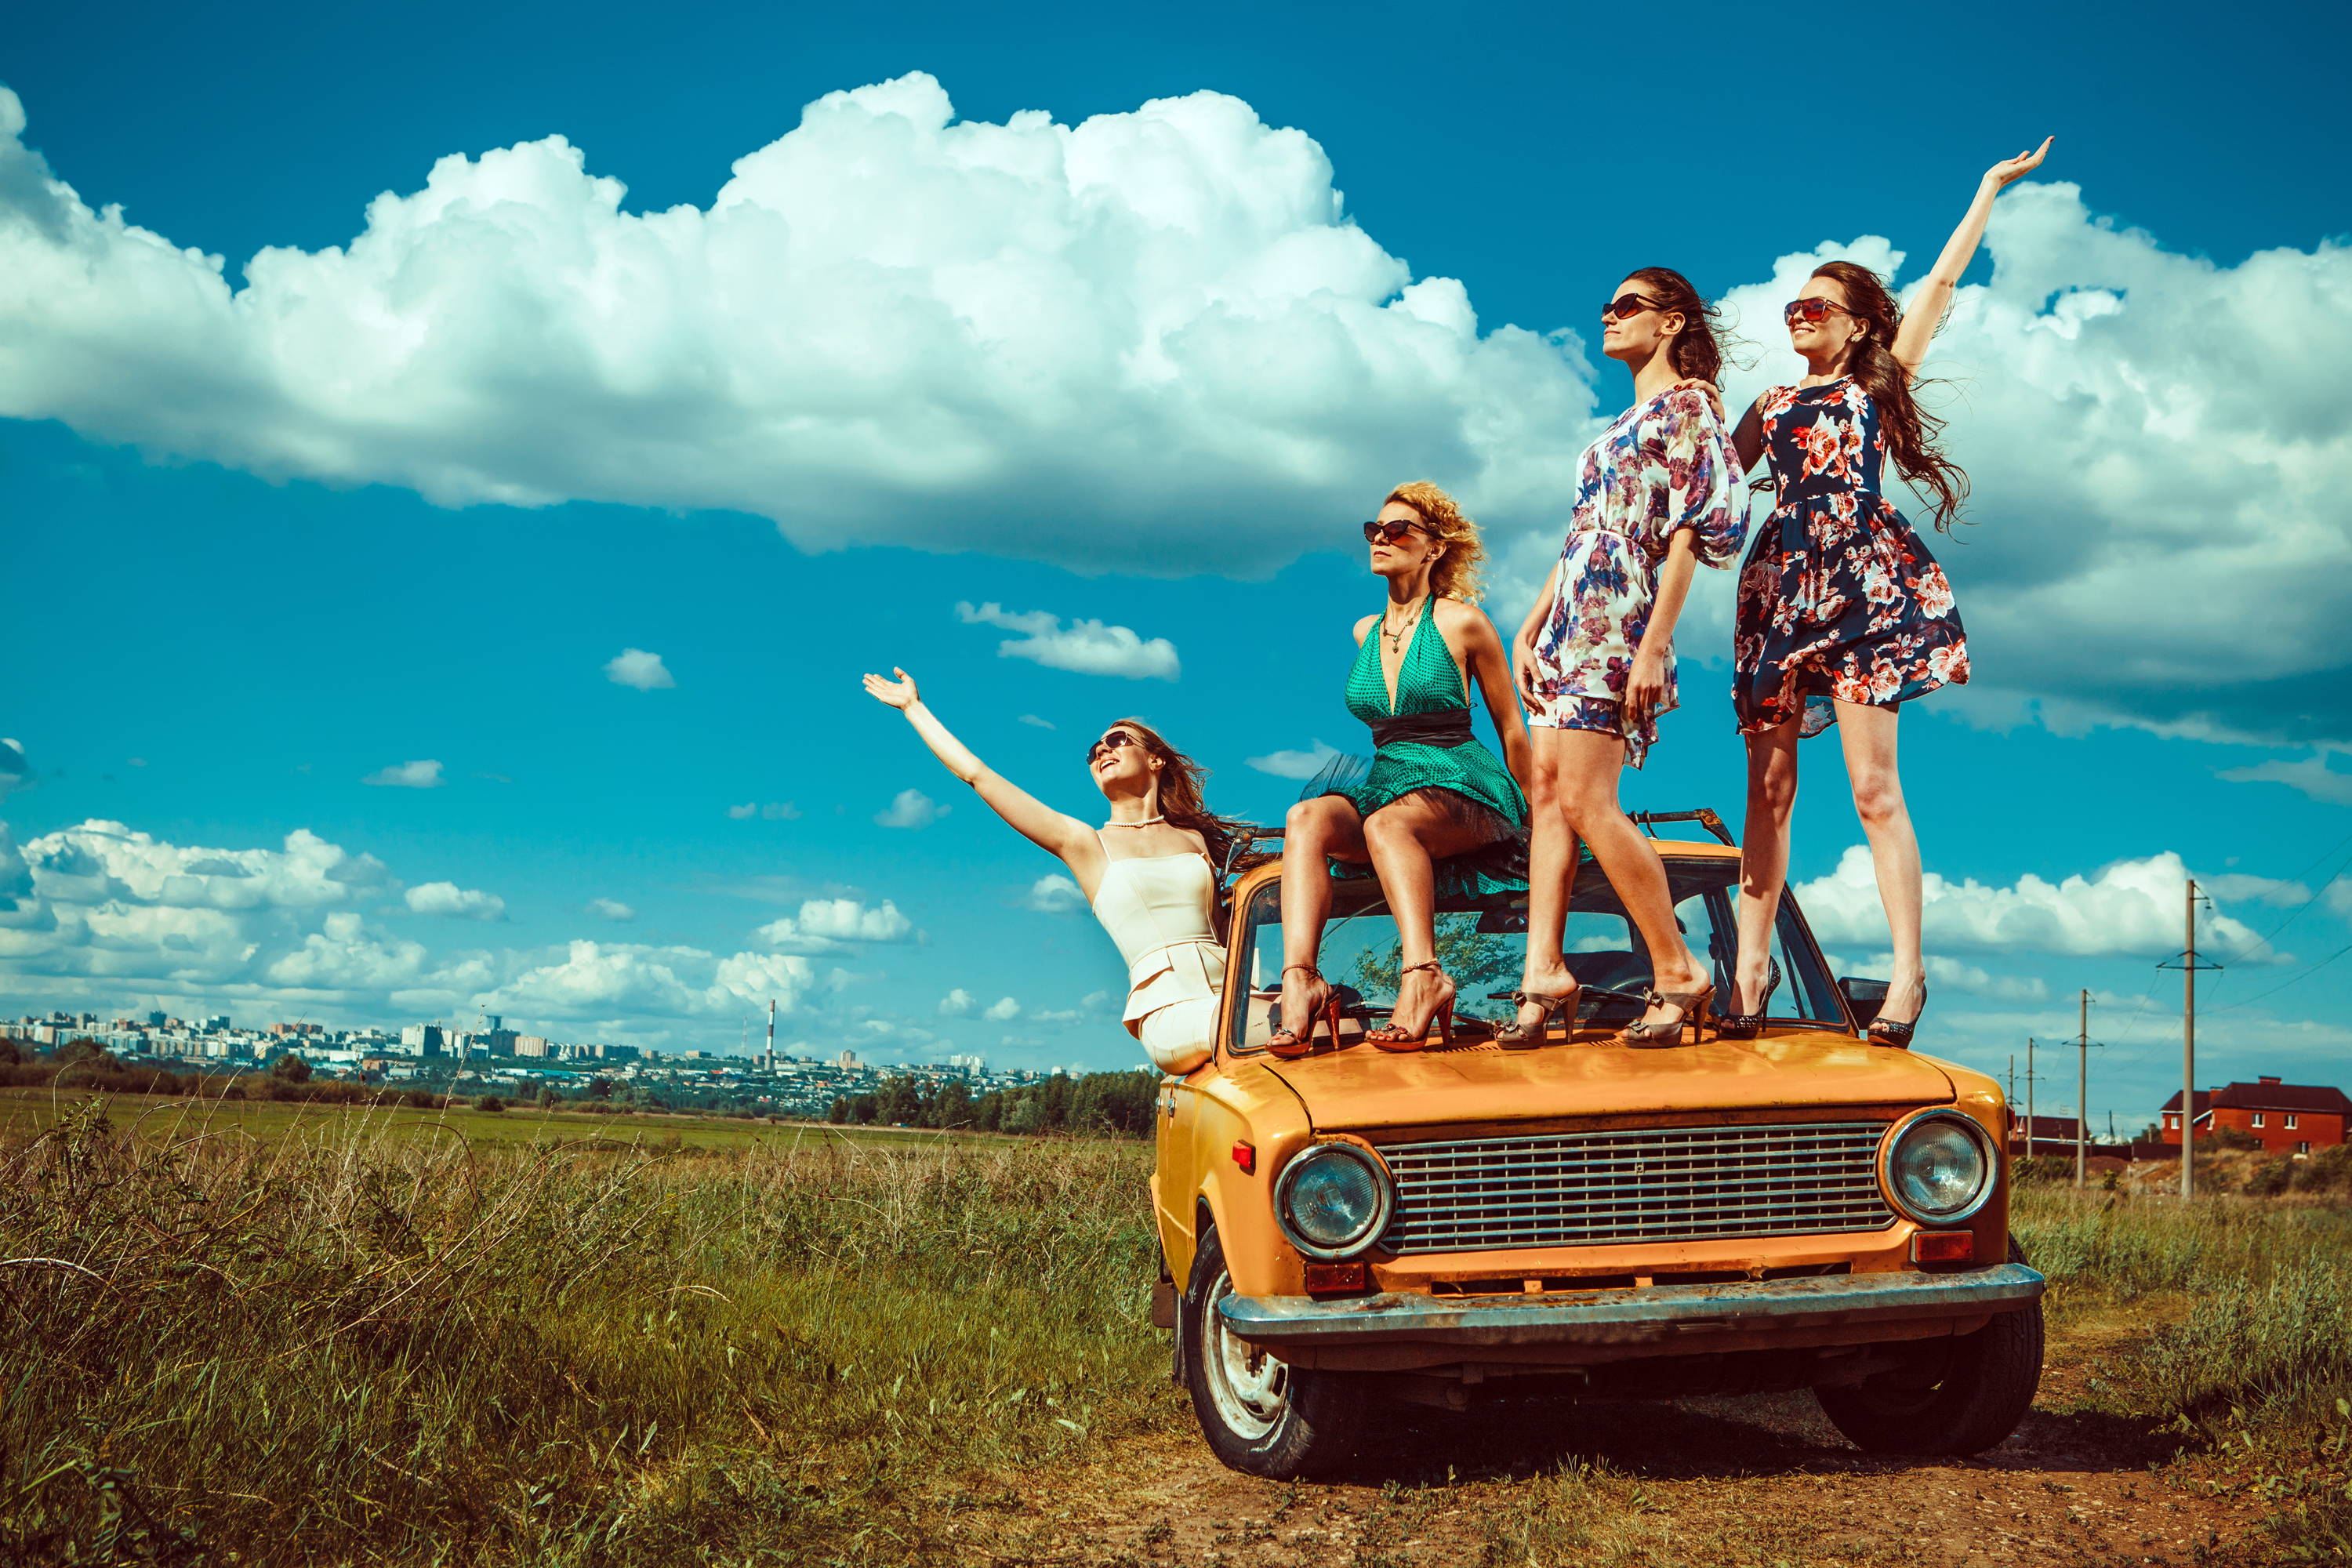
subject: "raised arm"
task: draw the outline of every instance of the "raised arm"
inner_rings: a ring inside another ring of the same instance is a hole
[[[1763,454],[1760,400],[1750,405],[1732,434],[1732,444],[1741,475],[1751,471]]]
[[[1983,176],[1969,207],[1905,314],[1891,352],[1914,374],[1923,362],[1931,341],[1952,301],[1957,287],[1980,243],[1994,200],[2000,189],[2041,165],[2054,138],[2046,138],[2039,148],[1995,164]]]
[[[939,760],[1010,826],[1080,872],[1081,886],[1090,886],[1099,870],[1100,845],[1094,832],[1076,819],[1048,807],[989,768],[929,711],[921,700],[914,679],[894,666],[895,681],[869,673],[862,678],[867,693],[888,706],[898,709]]]

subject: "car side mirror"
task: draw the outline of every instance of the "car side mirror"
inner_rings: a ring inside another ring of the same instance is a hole
[[[1836,984],[1846,1003],[1857,1027],[1864,1029],[1877,1017],[1884,1005],[1888,989],[1887,982],[1853,977],[1841,977]]]

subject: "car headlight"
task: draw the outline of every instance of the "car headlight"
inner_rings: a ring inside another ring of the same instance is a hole
[[[1391,1205],[1391,1186],[1384,1167],[1371,1152],[1352,1143],[1336,1142],[1315,1144],[1286,1163],[1276,1185],[1275,1206],[1278,1224],[1290,1241],[1306,1256],[1326,1261],[1346,1258],[1366,1249],[1386,1226]]]
[[[1908,1218],[1930,1226],[1951,1226],[1972,1216],[1990,1196],[1995,1171],[1993,1154],[1983,1131],[1973,1120],[1953,1110],[1927,1110],[1900,1124],[1884,1145],[1881,1182],[1891,1202]]]

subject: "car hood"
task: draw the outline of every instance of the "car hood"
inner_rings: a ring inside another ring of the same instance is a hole
[[[1365,1046],[1289,1062],[1261,1058],[1299,1096],[1318,1131],[1762,1109],[1940,1103],[1954,1097],[1953,1082],[1933,1060],[1899,1049],[1866,1045],[1849,1035],[1810,1031],[1661,1049],[1631,1049],[1604,1036],[1526,1052],[1507,1052],[1492,1044],[1391,1056]]]

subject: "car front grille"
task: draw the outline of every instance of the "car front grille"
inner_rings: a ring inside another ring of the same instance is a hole
[[[1842,1122],[1622,1131],[1387,1146],[1380,1150],[1395,1180],[1397,1203],[1384,1243],[1398,1254],[1877,1230],[1895,1223],[1875,1180],[1875,1154],[1888,1122]]]

